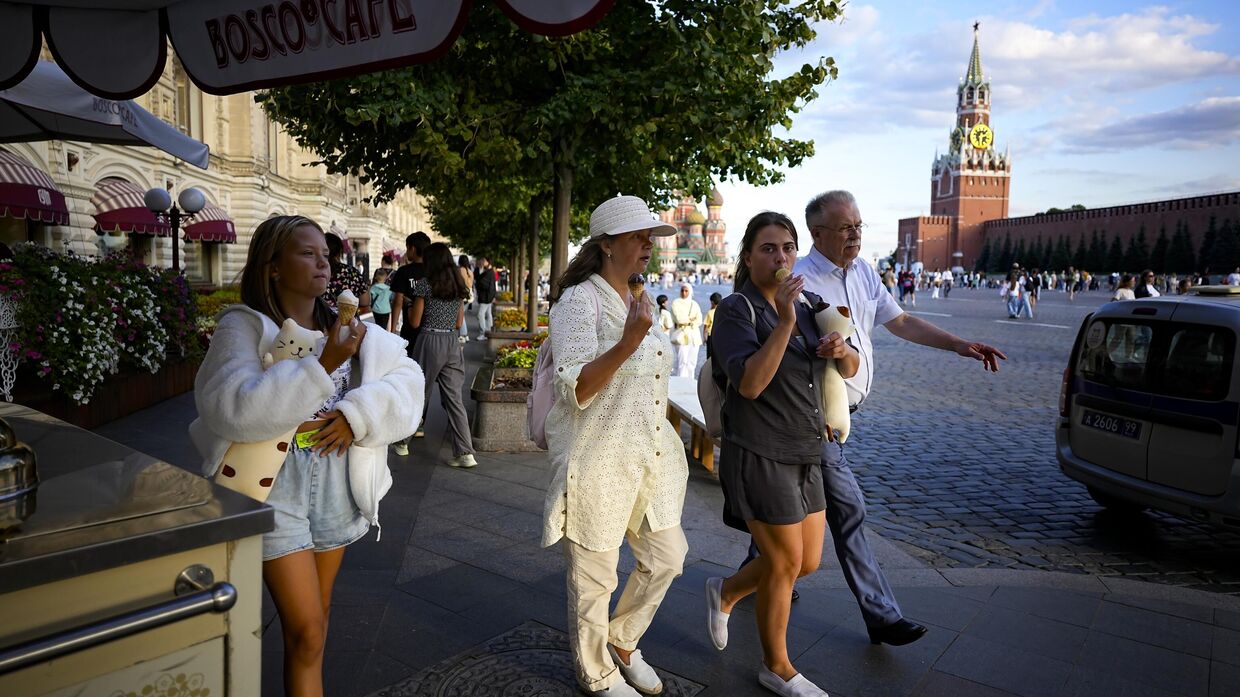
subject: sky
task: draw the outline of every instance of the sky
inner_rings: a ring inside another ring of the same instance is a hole
[[[802,251],[812,245],[802,217],[805,203],[816,194],[833,188],[853,191],[866,224],[862,254],[867,261],[894,250],[899,219],[928,213],[930,168],[936,152],[944,152],[955,121],[956,88],[965,72],[972,47],[974,21],[980,22],[981,63],[992,88],[991,124],[998,150],[1010,149],[1013,166],[1009,215],[1018,216],[1079,203],[1089,207],[1240,189],[1240,3],[1233,0],[1148,4],[1135,2],[995,1],[988,3],[940,2],[849,2],[841,21],[819,25],[817,39],[804,49],[780,55],[773,75],[784,75],[823,55],[836,59],[839,78],[819,88],[819,97],[794,116],[792,136],[815,141],[816,156],[788,171],[783,183],[761,188],[734,181],[720,182],[729,251],[735,253],[749,217],[770,207],[789,214],[798,225]]]

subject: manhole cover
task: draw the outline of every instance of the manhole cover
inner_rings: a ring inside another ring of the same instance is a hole
[[[582,694],[578,691],[567,635],[531,620],[484,643],[426,669],[411,677],[373,693],[368,697],[557,697]],[[699,693],[704,686],[655,668],[664,682],[664,695],[671,697],[690,697]]]

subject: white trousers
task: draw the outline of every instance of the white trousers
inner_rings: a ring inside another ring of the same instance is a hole
[[[478,302],[477,316],[480,325],[479,335],[484,335],[490,332],[493,326],[492,309],[492,303],[484,303]]]
[[[567,563],[568,631],[579,683],[589,691],[605,690],[623,679],[607,650],[608,643],[625,650],[635,649],[651,622],[673,580],[681,575],[688,546],[683,530],[678,526],[652,533],[644,520],[639,535],[628,534],[627,538],[637,565],[629,576],[613,615],[608,615],[610,599],[618,584],[617,568],[620,548],[597,553],[567,539],[563,542]]]
[[[693,377],[695,373],[699,351],[699,346],[693,345],[682,345],[676,344],[675,349],[676,363],[674,371],[674,376],[684,376]]]

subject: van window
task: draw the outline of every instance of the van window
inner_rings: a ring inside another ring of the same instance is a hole
[[[1153,338],[1154,331],[1149,325],[1114,322],[1109,324],[1104,321],[1096,321],[1088,329],[1080,365],[1081,373],[1086,379],[1115,387],[1138,390],[1149,390],[1149,348]]]
[[[1164,394],[1191,399],[1215,401],[1225,399],[1230,389],[1235,340],[1233,331],[1220,327],[1192,326],[1174,329],[1169,342],[1163,375]]]

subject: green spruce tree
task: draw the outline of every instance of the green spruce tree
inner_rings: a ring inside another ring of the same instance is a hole
[[[1124,255],[1122,243],[1118,234],[1112,240],[1108,252],[1106,262],[1106,266],[1110,271],[1118,271],[1122,273],[1129,270],[1124,267]]]
[[[1172,270],[1168,268],[1167,261],[1170,242],[1164,225],[1160,229],[1159,235],[1154,244],[1150,257],[1150,268],[1159,274],[1167,273]]]
[[[1188,231],[1183,221],[1178,221],[1170,243],[1165,264],[1168,271],[1183,274],[1194,273],[1196,266],[1191,241]]]
[[[1014,251],[1010,234],[1008,234],[1005,239],[998,257],[998,267],[995,271],[1004,272],[1010,269],[1013,262]]]
[[[1149,267],[1150,255],[1144,225],[1139,228],[1137,235],[1130,239],[1129,244],[1124,256],[1124,266],[1136,274]]]
[[[1215,274],[1224,275],[1230,274],[1240,263],[1240,240],[1236,239],[1240,232],[1232,220],[1227,218],[1222,224],[1218,231],[1213,250],[1213,257],[1208,264]]]
[[[1056,271],[1061,273],[1065,271],[1068,267],[1073,265],[1068,241],[1066,236],[1060,235],[1056,243],[1054,251],[1051,258],[1050,267]]]
[[[1215,217],[1211,215],[1197,255],[1197,261],[1202,270],[1214,268],[1214,248],[1217,237],[1217,222]],[[1188,234],[1187,226],[1185,224],[1186,234]]]

